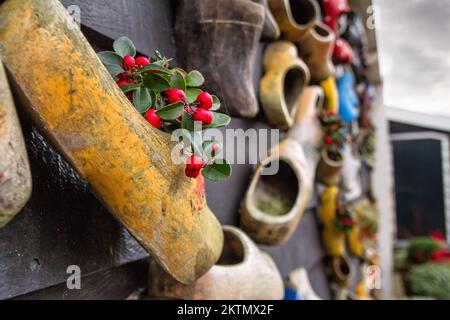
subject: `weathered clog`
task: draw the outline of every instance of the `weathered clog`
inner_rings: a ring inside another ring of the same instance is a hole
[[[330,111],[334,112],[336,115],[339,111],[339,96],[336,81],[334,77],[335,76],[331,76],[326,79],[319,84],[323,88],[324,92],[324,109]]]
[[[315,292],[310,282],[308,275],[307,270],[303,268],[298,269],[293,271],[289,274],[288,279],[287,286],[285,290],[285,300],[322,300]]]
[[[112,213],[168,272],[181,282],[190,283],[206,273],[219,259],[223,244],[223,233],[219,223],[206,204],[203,179],[191,180],[184,176],[184,167],[173,164],[171,154],[174,146],[170,141],[170,136],[150,126],[131,104],[113,80],[80,30],[76,26],[62,4],[56,0],[9,0],[0,5],[0,40],[1,46],[0,55],[10,73],[17,95],[35,123],[71,165],[89,182],[95,193]]]
[[[151,263],[149,278],[149,292],[151,296],[161,298],[191,300],[282,300],[284,292],[284,286],[282,278],[276,266],[270,256],[260,251],[247,235],[236,227],[224,226],[223,230],[225,239],[222,255],[218,263],[202,277],[192,284],[188,285],[183,285],[171,277],[155,263]]]
[[[265,112],[267,120],[273,125],[280,129],[289,129],[293,124],[298,104],[298,100],[302,93],[304,88],[308,85],[310,78],[309,69],[302,60],[298,58],[298,53],[294,44],[284,41],[280,41],[271,44],[267,47],[264,57],[264,65],[266,72],[260,83],[260,89],[259,93],[262,106]]]
[[[16,214],[19,213],[31,196],[32,182],[31,174],[27,155],[20,124],[17,116],[14,103],[4,68],[0,60],[0,228],[4,226],[13,219]]]
[[[265,9],[265,20],[262,32],[262,40],[265,41],[275,41],[279,39],[281,35],[281,32],[276,20],[275,19],[270,9],[268,2],[268,0],[251,0],[253,1],[263,5]]]
[[[320,147],[322,134],[320,124],[316,112],[323,102],[323,94],[320,87],[307,87],[300,98],[294,125],[288,133],[286,139],[270,151],[270,156],[262,161],[257,168],[241,206],[241,226],[256,242],[271,245],[280,245],[286,242],[295,230],[313,194],[314,174],[319,157],[318,148]],[[268,171],[279,166],[275,174],[267,175]]]
[[[319,163],[317,167],[316,180],[324,185],[329,186],[338,185],[340,181],[343,161],[337,161],[330,159],[330,158],[326,149],[321,150],[321,157]]]
[[[341,255],[336,257],[331,258],[331,266],[333,278],[334,282],[338,284],[339,287],[344,288],[349,287],[353,279],[355,272],[354,267],[351,260],[345,255]]]
[[[221,97],[222,103],[222,111],[236,117],[253,118],[260,112],[253,79],[256,55],[259,45],[265,19],[265,9],[263,5],[247,0],[178,0],[176,5],[175,22],[175,36],[179,62],[186,70],[199,70],[206,79],[205,88]]]

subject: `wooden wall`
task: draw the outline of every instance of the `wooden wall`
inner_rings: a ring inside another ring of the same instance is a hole
[[[0,299],[14,298],[61,299],[77,298],[122,299],[137,289],[145,287],[147,276],[147,254],[124,228],[120,226],[90,192],[89,187],[53,149],[25,117],[22,121],[32,168],[34,185],[32,199],[12,223],[0,231]],[[151,55],[156,48],[169,57],[176,57],[173,32],[173,3],[168,0],[94,0],[61,0],[65,6],[78,5],[81,9],[81,19],[83,31],[96,50],[110,49],[113,39],[123,35],[130,37],[136,44],[141,53]],[[314,210],[315,198],[294,235],[285,246],[274,248],[262,247],[274,257],[283,276],[299,266],[307,268],[314,288],[322,298],[331,298],[322,261],[324,254],[318,231],[318,221]],[[227,182],[220,184],[207,184],[207,195],[209,206],[223,224],[238,225],[238,208],[249,182],[253,169],[252,165],[235,165],[233,177]],[[69,291],[64,284],[67,278],[66,269],[69,265],[80,265],[83,275],[81,291]],[[233,119],[231,128],[269,128],[261,115],[256,121]],[[261,56],[263,43],[256,64],[255,84],[261,75]]]

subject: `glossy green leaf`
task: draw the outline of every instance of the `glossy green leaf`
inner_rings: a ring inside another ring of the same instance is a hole
[[[143,73],[148,72],[159,72],[169,74],[171,73],[170,69],[155,63],[152,63],[139,69],[139,72]]]
[[[136,88],[140,88],[140,85],[135,83],[131,83],[120,87],[123,92],[125,93],[138,89]]]
[[[160,109],[156,112],[159,117],[166,121],[174,120],[180,117],[184,112],[184,104],[180,102],[176,102],[178,103],[171,104],[164,107]]]
[[[108,65],[113,65],[122,66],[123,62],[123,58],[119,55],[116,53],[112,51],[105,51],[97,53],[98,57],[99,57],[103,64]]]
[[[125,37],[121,37],[114,41],[113,47],[115,52],[122,57],[122,58],[126,56],[130,56],[134,57],[136,55],[136,51],[135,47],[133,43],[129,38]]]
[[[117,77],[117,76],[125,71],[121,66],[117,65],[105,65],[105,66],[109,73],[113,78]]]
[[[220,109],[221,105],[220,99],[216,96],[215,95],[211,96],[213,97],[213,107],[212,105],[211,111],[215,111]]]
[[[186,91],[186,82],[184,78],[180,72],[179,71],[175,71],[171,78],[170,84],[171,88],[177,88],[183,90],[181,91]]]
[[[197,87],[202,86],[205,81],[204,77],[203,76],[199,71],[195,70],[193,71],[191,71],[186,78],[186,82],[188,87]]]
[[[213,122],[209,125],[204,127],[205,128],[217,128],[227,126],[231,121],[231,117],[222,113],[212,112],[214,117],[214,118]]]
[[[164,91],[170,88],[170,83],[162,76],[158,74],[152,73],[148,73],[143,76],[143,82],[145,87],[151,91],[159,92]]]
[[[152,103],[152,98],[148,89],[143,87],[139,87],[134,91],[133,96],[133,103],[138,112],[142,114],[146,112],[151,107]]]
[[[207,179],[214,182],[219,182],[227,180],[230,177],[232,173],[232,168],[230,164],[225,160],[216,160],[214,163],[208,166],[204,169],[202,171],[202,175]]]
[[[186,99],[188,103],[194,103],[196,100],[198,96],[202,91],[202,90],[195,88],[190,88],[186,90]]]

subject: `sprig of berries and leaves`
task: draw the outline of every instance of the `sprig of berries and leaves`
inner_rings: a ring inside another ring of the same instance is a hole
[[[335,221],[335,227],[339,232],[347,234],[351,232],[355,224],[354,213],[347,208],[345,207],[338,209]]]
[[[197,178],[201,172],[206,179],[214,181],[225,181],[231,174],[231,166],[227,161],[215,158],[221,149],[220,143],[213,141],[202,141],[201,131],[210,128],[226,127],[232,119],[227,115],[217,112],[221,105],[219,98],[207,92],[200,89],[205,80],[202,74],[195,70],[188,73],[180,68],[170,66],[171,59],[166,58],[157,50],[154,57],[136,56],[136,49],[132,41],[126,37],[120,37],[113,44],[114,51],[99,52],[98,56],[123,92],[133,104],[137,111],[154,127],[164,132],[171,133],[178,129],[184,129],[187,139],[182,139],[185,143],[184,154],[187,158],[185,171],[186,177]]]
[[[329,158],[335,161],[342,161],[342,151],[345,140],[345,131],[344,124],[340,116],[333,111],[325,110],[321,110],[318,115],[321,124],[323,135],[323,146],[327,151]]]

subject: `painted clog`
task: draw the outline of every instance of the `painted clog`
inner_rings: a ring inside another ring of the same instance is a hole
[[[192,284],[188,285],[183,285],[171,277],[155,263],[151,263],[149,279],[149,292],[152,297],[188,300],[281,300],[283,296],[284,286],[282,278],[276,266],[270,256],[260,251],[247,235],[235,227],[224,226],[223,230],[225,238],[222,255],[218,263],[202,277]]]
[[[205,88],[212,92],[216,92],[222,98],[222,111],[236,117],[252,118],[256,116],[259,110],[253,78],[254,74],[255,61],[265,19],[265,10],[263,5],[247,0],[177,0],[175,19],[175,36],[179,63],[189,70],[199,70],[206,79]]]
[[[288,133],[286,139],[270,151],[270,156],[262,161],[257,168],[243,201],[241,209],[241,224],[243,228],[256,242],[271,245],[280,245],[286,242],[295,230],[313,194],[314,174],[319,156],[318,149],[321,144],[321,130],[316,111],[323,103],[323,94],[320,87],[306,87],[300,99],[294,125]],[[275,168],[279,169],[274,172],[267,173]]]
[[[331,259],[331,267],[333,279],[336,284],[341,288],[345,288],[349,287],[353,279],[355,272],[354,267],[351,260],[345,255],[340,255]]]
[[[276,20],[275,19],[270,9],[268,2],[268,0],[251,0],[255,2],[263,5],[265,9],[265,20],[262,32],[262,40],[265,41],[275,41],[279,39],[281,35],[281,32]]]
[[[351,9],[349,5],[347,0],[320,0],[321,10],[322,8],[323,21],[326,25],[332,29],[335,33],[339,35],[344,32],[343,26],[340,24],[340,20],[343,15],[349,13]]]
[[[302,60],[298,58],[297,50],[294,44],[284,41],[281,41],[270,44],[266,49],[264,59],[264,65],[266,72],[260,83],[260,99],[267,118],[271,124],[280,129],[289,129],[293,124],[298,104],[298,100],[302,93],[304,88],[308,85],[310,78],[309,70]]]
[[[310,70],[312,82],[314,84],[319,84],[334,75],[334,68],[332,60],[333,50],[335,42],[335,36],[331,30],[324,24],[318,21],[315,24],[301,39],[296,42],[299,48],[299,55],[305,62]]]
[[[284,300],[322,300],[315,292],[310,282],[307,271],[303,267],[293,271],[289,274],[288,279],[287,286],[285,290],[285,296]]]
[[[351,72],[344,72],[343,75],[337,78],[337,86],[339,94],[339,113],[344,123],[349,124],[355,120],[356,120],[359,114],[359,100],[356,93],[354,85],[354,78]]]
[[[328,256],[335,257],[342,256],[345,252],[345,234],[339,231],[333,226],[329,227],[324,227],[322,231],[322,238],[325,250]]]
[[[32,182],[31,174],[24,141],[19,121],[16,112],[14,103],[4,68],[0,60],[0,228],[4,226],[13,219],[14,216],[19,213],[31,196]]]
[[[336,82],[334,76],[330,76],[325,80],[320,83],[320,85],[323,89],[324,93],[324,109],[332,112],[336,114],[339,112],[339,95]]]
[[[9,0],[0,5],[0,20],[2,24],[0,31],[1,57],[10,73],[17,95],[35,123],[71,165],[89,182],[95,193],[111,212],[131,233],[150,254],[173,276],[181,282],[190,283],[206,273],[219,259],[223,244],[223,233],[219,223],[206,204],[203,179],[191,180],[184,175],[184,168],[173,163],[171,155],[175,144],[170,142],[170,135],[155,129],[138,113],[115,83],[79,29],[67,23],[72,20],[63,5],[57,0]],[[17,59],[19,51],[22,58]]]
[[[319,209],[319,216],[322,223],[326,228],[334,228],[337,210],[339,192],[339,188],[336,186],[330,186],[325,188],[321,194]]]
[[[282,39],[293,42],[297,42],[301,40],[309,30],[313,28],[320,15],[320,9],[315,0],[269,0],[269,6],[279,26],[282,33]]]
[[[317,167],[316,180],[317,181],[327,186],[338,185],[340,181],[343,162],[342,160],[336,161],[330,158],[326,149],[321,150],[321,157],[319,163]]]
[[[362,187],[362,182],[360,174],[361,173],[362,161],[360,155],[355,151],[350,143],[345,143],[343,150],[343,158],[342,175],[343,189],[342,193],[346,201],[350,202],[355,200],[361,196],[363,192]]]

